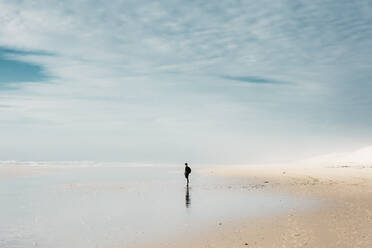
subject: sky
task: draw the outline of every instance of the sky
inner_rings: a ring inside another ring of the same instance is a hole
[[[95,1],[91,0],[41,1],[0,0],[0,160],[39,161],[51,160],[76,161],[82,160],[157,163],[229,164],[258,163],[295,160],[323,153],[344,151],[372,145],[372,1],[321,0],[305,1],[245,1],[231,0],[209,1],[186,0],[158,1]]]

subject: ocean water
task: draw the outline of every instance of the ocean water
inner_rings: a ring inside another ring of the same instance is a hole
[[[271,192],[263,182],[250,181],[246,179],[230,179],[204,175],[192,172],[190,188],[185,187],[185,180],[182,173],[183,168],[167,167],[125,167],[121,166],[103,167],[48,167],[40,168],[44,173],[27,177],[0,178],[0,248],[16,248],[37,247],[48,248],[117,247],[139,247],[152,242],[164,241],[186,231],[190,235],[204,229],[217,225],[222,221],[276,214],[291,208],[307,208],[313,204],[311,200],[296,199],[287,195]]]

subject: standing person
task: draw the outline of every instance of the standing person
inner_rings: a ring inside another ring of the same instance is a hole
[[[187,165],[189,164],[185,163],[185,170],[184,174],[186,179],[187,179],[187,188],[189,185],[189,175],[191,172],[191,168]]]

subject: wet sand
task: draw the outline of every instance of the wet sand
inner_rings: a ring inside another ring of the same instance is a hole
[[[230,222],[236,222],[242,218],[263,217],[285,212],[293,208],[300,209],[312,207],[313,201],[305,199],[299,200],[284,193],[274,192],[258,181],[241,178],[217,177],[196,172],[192,174],[190,188],[185,187],[185,182],[181,167],[159,167],[95,166],[75,165],[71,166],[44,164],[42,166],[28,165],[18,165],[0,166],[0,197],[2,204],[0,208],[0,247],[12,247],[16,248],[31,247],[47,248],[116,247],[152,247],[158,245],[178,244],[186,234],[195,240],[205,237],[215,226],[221,227]]]
[[[9,178],[29,177],[35,175],[42,174],[40,173],[45,173],[45,170],[44,172],[38,168],[37,167],[23,166],[17,166],[19,167],[11,166],[1,166],[0,169],[0,179]]]
[[[225,177],[243,177],[261,180],[262,184],[275,191],[288,193],[299,199],[308,198],[314,198],[322,202],[321,207],[306,209],[300,209],[292,208],[284,213],[264,218],[243,218],[239,221],[227,222],[201,234],[197,237],[171,244],[168,247],[214,247],[218,248],[237,247],[268,247],[272,248],[285,247],[312,247],[316,248],[325,247],[343,248],[350,247],[372,247],[372,168],[368,166],[355,165],[317,164],[304,164],[278,165],[234,166],[205,170],[204,173]]]
[[[212,175],[216,178],[241,181],[241,185],[233,183],[232,187],[238,189],[247,185],[243,182],[254,182],[249,190],[262,189],[290,196],[300,202],[304,200],[313,199],[320,203],[316,207],[304,208],[303,206],[294,204],[290,207],[275,213],[271,212],[264,215],[247,215],[241,214],[241,218],[228,218],[221,212],[214,222],[202,228],[198,228],[197,232],[189,232],[187,227],[183,232],[170,233],[159,241],[142,242],[142,244],[132,245],[122,245],[119,241],[116,245],[103,247],[153,247],[192,247],[214,247],[218,248],[237,247],[317,247],[333,247],[337,248],[350,247],[372,247],[372,166],[356,164],[322,164],[297,163],[293,164],[254,165],[248,166],[230,166],[208,169],[200,171],[195,170],[193,175],[202,174]],[[32,167],[11,168],[1,167],[1,178],[13,178],[47,175],[51,169]],[[111,191],[118,186],[120,190],[127,189],[125,184],[112,185],[104,183],[97,189],[97,185],[83,184],[67,184],[68,188],[75,191],[79,189],[84,193],[92,191],[91,187],[95,192]],[[191,207],[195,208],[203,196],[197,197],[198,186],[194,185],[190,192]],[[183,208],[188,209],[190,203],[186,191]],[[223,189],[228,191],[231,186],[224,184]],[[281,199],[270,204],[283,204]],[[213,190],[220,192],[217,186],[213,185]],[[209,190],[208,186],[202,186],[204,190]],[[35,243],[40,247],[40,243]]]

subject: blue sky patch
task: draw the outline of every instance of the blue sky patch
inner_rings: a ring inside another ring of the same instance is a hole
[[[19,50],[13,50],[4,48],[0,48],[0,89],[9,88],[9,84],[19,83],[24,82],[39,82],[43,81],[48,77],[43,73],[43,68],[39,65],[31,63],[25,62],[9,57],[8,55],[32,55],[36,54],[39,55],[43,55],[38,52],[31,52]]]

